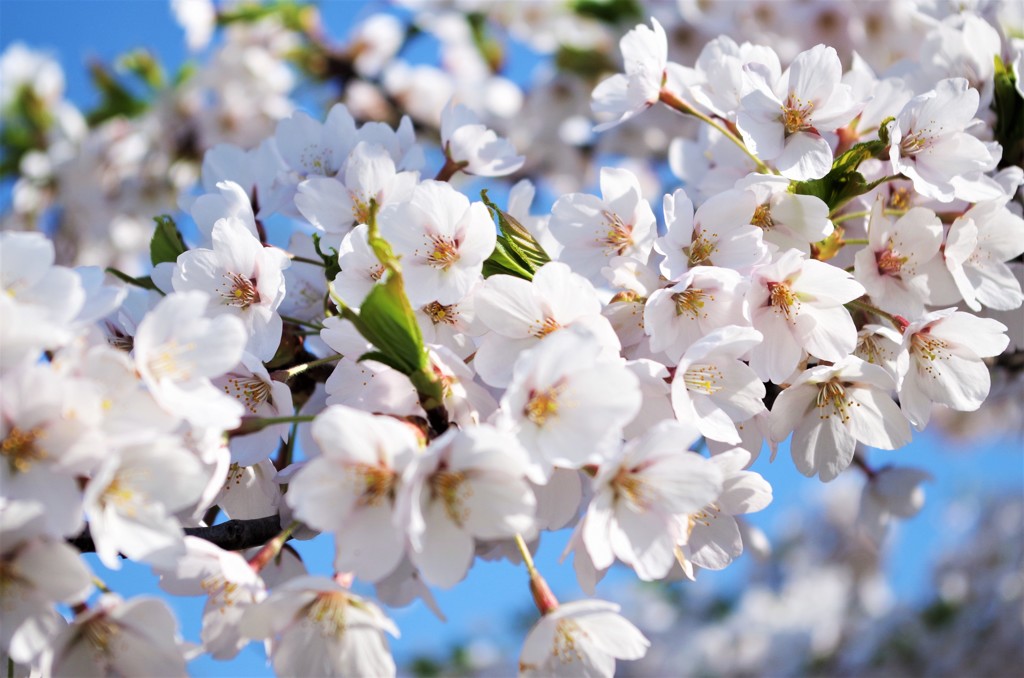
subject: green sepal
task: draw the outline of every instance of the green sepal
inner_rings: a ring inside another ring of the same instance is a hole
[[[188,249],[185,244],[173,218],[168,215],[155,216],[156,227],[150,245],[150,258],[153,266],[166,262],[176,262],[177,258]]]
[[[827,204],[831,212],[855,198],[869,191],[881,182],[867,182],[863,175],[856,170],[860,163],[869,158],[880,156],[888,145],[880,139],[856,144],[835,160],[829,173],[818,179],[793,183],[790,188],[795,194],[810,195],[817,197]]]
[[[323,252],[321,246],[321,236],[315,232],[312,236],[314,247],[317,254],[323,262],[325,271],[325,277],[329,282],[334,280],[341,271],[339,263],[339,252],[335,249],[331,247],[328,253]]]
[[[485,277],[500,273],[513,275],[530,281],[538,269],[550,261],[550,257],[527,229],[515,218],[495,205],[489,198],[486,190],[481,190],[481,198],[497,221],[498,231],[495,249],[484,263],[483,273]]]

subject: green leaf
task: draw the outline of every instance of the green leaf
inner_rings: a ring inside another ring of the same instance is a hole
[[[427,353],[423,343],[422,335],[414,313],[405,295],[401,276],[392,271],[384,283],[375,285],[362,304],[358,316],[350,311],[346,315],[366,339],[371,342],[384,359],[372,358],[391,366],[408,376],[427,367]]]
[[[568,45],[561,45],[555,55],[555,64],[560,71],[571,73],[590,80],[598,79],[602,74],[619,71],[619,66],[606,54],[595,49],[579,48]]]
[[[312,236],[314,247],[317,254],[323,262],[327,281],[333,281],[341,271],[339,263],[339,254],[336,249],[331,248],[328,253],[324,253],[321,248],[321,236],[315,232]]]
[[[834,160],[830,173],[819,179],[793,183],[791,188],[796,194],[811,195],[817,197],[826,203],[831,211],[836,209],[855,197],[871,190],[877,183],[869,184],[857,170],[861,162],[869,158],[876,157],[885,151],[886,143],[880,140],[858,143]]]
[[[618,24],[643,20],[645,12],[636,0],[572,0],[571,5],[574,12],[581,16],[593,18],[608,24]]]
[[[153,218],[157,225],[150,243],[150,252],[151,262],[153,266],[166,262],[175,262],[179,255],[188,250],[185,244],[173,218],[168,215],[161,215]]]
[[[997,55],[995,59],[994,96],[991,107],[997,116],[993,131],[995,139],[1002,145],[1003,152],[999,167],[1024,164],[1024,102],[1016,88],[1016,78],[1011,68],[1008,68]]]
[[[163,294],[155,285],[151,277],[133,277],[113,267],[109,267],[104,270],[126,283],[135,286],[146,289],[157,291]]]

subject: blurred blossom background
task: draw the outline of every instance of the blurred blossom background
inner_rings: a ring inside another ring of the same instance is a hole
[[[783,62],[821,41],[836,48],[846,68],[857,64],[881,73],[907,59],[925,64],[950,47],[923,43],[921,27],[939,22],[964,6],[1021,39],[1024,2],[690,1],[591,0],[399,2],[243,3],[196,0],[0,0],[0,103],[4,110],[1,215],[3,229],[42,229],[57,242],[59,264],[114,266],[131,274],[143,273],[155,214],[173,214],[189,238],[189,199],[195,195],[204,151],[222,142],[250,149],[272,133],[278,120],[301,108],[320,120],[333,102],[345,102],[359,121],[413,119],[431,167],[443,164],[438,145],[440,112],[452,96],[473,108],[527,158],[522,170],[499,181],[460,176],[455,186],[472,197],[485,187],[498,205],[507,205],[511,185],[527,177],[538,187],[530,213],[543,215],[562,193],[594,189],[601,165],[625,166],[637,173],[648,200],[678,188],[673,165],[697,162],[676,139],[697,134],[697,122],[658,108],[598,136],[593,133],[589,98],[595,83],[619,67],[618,40],[628,29],[654,15],[668,31],[671,59],[692,66],[706,42],[720,34],[773,46]],[[904,514],[879,523],[885,504],[855,467],[829,485],[799,476],[783,444],[774,463],[766,449],[754,466],[774,487],[774,503],[748,520],[750,542],[761,545],[722,572],[701,571],[696,582],[644,585],[620,565],[598,586],[597,597],[616,601],[653,642],[644,660],[618,664],[622,675],[1012,675],[1024,664],[1024,365],[1009,365],[995,376],[991,395],[978,413],[943,413],[905,449],[867,455],[872,474],[892,463],[922,471]],[[391,644],[402,673],[421,675],[506,675],[513,671],[523,636],[535,618],[524,571],[504,562],[478,562],[462,585],[435,593],[446,623],[420,603],[388,611],[403,635]],[[570,560],[559,562],[570,530],[543,536],[537,563],[561,601],[581,598]],[[270,675],[263,649],[254,643],[228,664],[203,656],[188,665],[193,675]],[[112,589],[126,596],[158,591],[150,569],[129,563],[112,573],[89,554],[89,564]],[[294,543],[311,572],[329,572],[334,549],[327,539]],[[170,597],[187,640],[197,640],[202,600]],[[993,45],[963,44],[960,68],[984,81]],[[1019,350],[1024,344],[1024,319],[1020,309],[1000,316]]]

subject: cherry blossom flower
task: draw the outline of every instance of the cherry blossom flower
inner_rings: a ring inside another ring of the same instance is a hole
[[[583,327],[596,337],[608,354],[617,353],[620,347],[619,340],[609,322],[601,313],[601,302],[592,285],[563,262],[548,262],[537,271],[532,282],[506,275],[495,275],[484,281],[474,297],[478,320],[492,332],[483,336],[474,359],[475,368],[485,383],[497,387],[507,386],[512,376],[512,367],[521,352],[563,329],[574,327]]]
[[[856,115],[858,108],[850,87],[841,83],[842,66],[834,48],[820,44],[797,55],[790,67],[776,79],[768,70],[762,71],[765,77],[751,79],[754,89],[743,97],[737,117],[737,125],[746,143],[762,160],[772,161],[785,177],[801,181],[819,178],[828,173],[833,160],[832,148],[822,134],[842,127]]]
[[[797,367],[804,351],[823,360],[838,361],[851,354],[856,345],[857,331],[849,312],[843,305],[863,295],[865,290],[849,273],[823,262],[806,259],[798,250],[787,250],[772,263],[754,270],[748,297],[753,326],[764,335],[764,341],[751,350],[750,365],[761,379],[783,384]]]
[[[691,427],[672,421],[663,421],[641,437],[628,442],[621,454],[602,466],[594,480],[594,495],[579,529],[580,538],[595,568],[601,570],[609,568],[616,558],[633,567],[640,579],[650,581],[664,578],[675,563],[675,545],[685,540],[685,516],[714,501],[722,490],[722,475],[713,463],[686,449],[699,437]]]
[[[95,606],[80,614],[59,635],[43,654],[41,664],[43,674],[55,676],[110,675],[139,675],[186,676],[185,649],[178,634],[177,623],[171,611],[163,601],[150,597],[139,597],[126,601],[116,594],[103,594]]]
[[[549,229],[563,247],[560,259],[596,285],[603,283],[602,270],[613,257],[627,257],[646,264],[656,234],[655,217],[649,204],[643,198],[638,178],[627,169],[602,168],[600,175],[602,198],[577,192],[558,199],[553,207]]]
[[[272,379],[263,363],[250,354],[244,353],[239,365],[223,375],[213,380],[213,384],[242,404],[246,411],[245,416],[265,418],[288,417],[294,413],[293,401],[291,390],[285,382]],[[232,463],[250,466],[268,458],[282,441],[287,439],[289,428],[288,424],[276,424],[250,434],[232,436],[229,442]]]
[[[1003,199],[983,202],[974,205],[951,224],[943,252],[946,266],[965,304],[974,311],[980,311],[982,306],[1003,311],[1019,308],[1024,301],[1020,285],[1007,263],[1024,253],[1024,219],[1006,208],[1007,195]]]
[[[801,195],[790,191],[790,182],[784,177],[755,174],[749,174],[736,182],[736,188],[754,192],[756,205],[752,215],[748,217],[750,223],[762,230],[764,243],[777,247],[779,251],[796,249],[806,254],[810,253],[808,244],[823,240],[833,233],[834,227],[829,218],[829,207],[818,197],[810,195]]]
[[[672,362],[678,362],[687,349],[702,337],[716,329],[730,325],[749,325],[749,313],[745,297],[748,283],[739,273],[731,269],[709,266],[698,266],[686,272],[670,287],[654,291],[648,299],[644,312],[644,330],[650,337],[650,349],[655,352],[664,351]]]
[[[276,310],[285,296],[283,271],[290,263],[288,256],[280,249],[263,246],[259,240],[233,220],[224,219],[215,223],[212,234],[213,249],[193,249],[179,255],[173,274],[172,281],[176,292],[195,290],[209,293],[214,301],[211,312],[232,315],[243,321],[248,335],[247,350],[261,360],[268,361],[274,356],[281,339],[282,321]]]
[[[880,541],[893,518],[910,518],[917,514],[924,505],[925,498],[922,484],[933,479],[932,474],[919,468],[886,466],[869,476],[861,496],[861,503],[857,521],[876,541]]]
[[[672,406],[679,421],[693,422],[701,433],[708,438],[731,444],[739,444],[742,440],[736,426],[765,410],[763,402],[765,387],[751,368],[739,359],[762,340],[762,335],[752,328],[728,326],[713,332],[689,347],[676,367],[671,383]]]
[[[652,29],[642,24],[627,32],[620,40],[620,49],[623,56],[625,73],[616,74],[602,81],[593,91],[592,109],[594,113],[609,120],[596,126],[594,131],[602,131],[615,126],[654,105],[659,100],[668,61],[668,48],[666,34],[660,23],[652,18]]]
[[[398,172],[391,156],[383,146],[363,141],[355,145],[345,163],[343,174],[336,178],[328,176],[312,176],[298,184],[295,205],[305,218],[318,229],[333,235],[345,235],[353,226],[368,223],[371,199],[380,208],[393,203],[398,203],[409,199],[418,179],[418,174],[414,172]]]
[[[921,431],[929,421],[933,403],[943,404],[955,410],[968,411],[976,410],[988,394],[991,381],[989,371],[982,359],[1000,354],[1009,343],[1005,325],[995,320],[975,316],[950,308],[927,313],[903,331],[903,350],[897,360],[897,369],[900,379],[899,387],[900,405],[905,416]]]
[[[4,349],[0,354],[0,371],[34,360],[40,350],[57,348],[71,340],[73,334],[69,325],[85,303],[85,294],[81,281],[74,271],[62,266],[54,266],[55,254],[53,243],[40,233],[21,233],[5,231],[0,236],[0,285],[4,293],[0,295],[0,309],[5,319],[0,325],[0,336]]]
[[[447,588],[464,578],[474,558],[474,539],[484,540],[510,538],[518,534],[528,534],[533,530],[534,496],[525,477],[528,471],[527,454],[518,445],[514,437],[489,426],[482,425],[460,431],[452,429],[436,440],[406,468],[396,508],[397,523],[407,526],[411,547],[410,559],[428,583]]]
[[[374,415],[339,405],[332,405],[322,412],[313,423],[312,434],[320,447],[321,455],[309,461],[289,482],[289,492],[285,495],[297,518],[312,528],[335,532],[338,546],[336,566],[339,571],[352,571],[358,577],[372,582],[379,581],[397,567],[405,550],[403,534],[394,526],[394,503],[400,487],[402,473],[419,448],[417,440],[409,427],[392,418]]]
[[[979,94],[964,78],[949,78],[941,81],[931,90],[911,99],[888,128],[890,143],[889,156],[894,173],[902,173],[913,181],[914,189],[925,196],[943,202],[949,202],[956,198],[971,200],[999,197],[997,193],[978,189],[975,185],[980,175],[994,167],[993,151],[985,143],[965,131],[978,111]]]
[[[200,461],[173,439],[164,438],[123,448],[108,458],[98,469],[86,487],[84,501],[97,554],[105,565],[112,569],[120,569],[119,552],[134,560],[167,567],[184,551],[182,526],[173,514],[190,506],[199,499],[207,484],[207,473]]]
[[[254,639],[271,638],[270,656],[277,675],[356,676],[395,676],[395,666],[384,636],[385,631],[396,637],[400,634],[392,621],[386,617],[374,603],[352,593],[326,577],[302,576],[290,580],[276,589],[263,601],[246,609],[242,622],[243,635]]]
[[[803,372],[776,398],[771,415],[771,435],[773,440],[782,442],[792,431],[791,453],[798,470],[806,476],[819,475],[823,482],[830,482],[851,464],[857,441],[881,449],[896,449],[911,441],[909,422],[889,395],[895,385],[891,376],[881,368],[865,362],[854,356],[849,356],[831,365],[819,365]]]
[[[512,381],[501,401],[502,411],[516,427],[517,436],[547,478],[553,466],[578,468],[588,463],[599,463],[609,452],[609,445],[617,444],[623,428],[640,408],[641,399],[636,377],[620,362],[600,358],[602,347],[596,339],[583,331],[559,332],[520,357],[515,366]]]
[[[717,266],[747,272],[768,258],[768,252],[762,241],[762,231],[752,223],[752,216],[755,212],[755,195],[748,191],[731,190],[720,193],[703,203],[694,214],[692,203],[681,188],[664,198],[664,210],[667,233],[655,241],[654,248],[666,257],[659,266],[662,274],[669,279],[676,280],[686,271],[695,266]]]
[[[463,298],[480,279],[484,260],[491,254],[497,240],[494,224],[483,202],[471,202],[445,182],[425,181],[416,187],[409,201],[383,209],[379,216],[381,235],[390,243],[396,255],[401,257],[406,289],[412,304],[420,306],[432,302],[451,304]]]
[[[911,209],[894,223],[884,215],[884,204],[879,199],[874,205],[868,225],[869,245],[857,253],[855,260],[855,275],[877,306],[883,310],[915,319],[924,313],[924,301],[930,297],[929,279],[932,275],[946,274],[938,257],[942,241],[942,226],[937,216],[928,209],[917,207]]]
[[[60,630],[60,619],[54,608],[55,603],[81,603],[92,590],[91,574],[77,552],[70,546],[48,534],[41,504],[34,506],[22,503],[0,505],[0,527],[3,533],[3,543],[0,549],[0,572],[5,585],[0,589],[0,606],[4,613],[4,622],[0,630],[0,645],[15,662],[30,663],[49,645]]]
[[[771,503],[773,497],[771,485],[759,474],[746,469],[752,461],[750,452],[739,448],[734,448],[712,456],[709,462],[720,472],[723,479],[722,488],[716,499],[688,516],[686,537],[680,542],[677,557],[685,575],[693,581],[695,575],[694,566],[710,570],[722,570],[744,551],[741,525],[735,517],[762,510]]]
[[[517,155],[514,147],[507,139],[499,137],[494,131],[483,124],[472,110],[452,99],[441,113],[441,145],[447,161],[460,167],[463,172],[473,175],[491,177],[504,176],[515,172],[521,168],[525,160],[523,156]]]
[[[243,406],[214,387],[209,379],[223,374],[238,364],[247,341],[245,326],[237,317],[226,315],[209,318],[204,315],[211,299],[208,295],[198,291],[169,294],[142,320],[134,337],[134,361],[140,376],[153,396],[162,407],[181,416],[196,425],[219,426],[224,430],[236,427],[244,410]]]
[[[226,551],[209,542],[193,537],[184,537],[186,553],[169,568],[158,568],[161,572],[160,587],[172,595],[187,596],[206,595],[207,599],[203,609],[201,639],[205,650],[216,659],[232,659],[250,641],[241,635],[240,622],[246,610],[266,597],[264,584],[260,577],[239,553]]]
[[[519,661],[520,674],[526,676],[582,675],[610,678],[615,674],[615,659],[635,660],[643,657],[650,643],[637,628],[618,613],[620,607],[615,604],[597,600],[581,600],[560,605],[554,610],[542,616],[526,637]]]

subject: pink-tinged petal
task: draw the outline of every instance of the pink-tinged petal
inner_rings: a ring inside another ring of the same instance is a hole
[[[818,391],[818,386],[813,384],[800,383],[783,390],[777,397],[770,413],[770,437],[775,442],[782,442],[808,417],[812,416],[812,410]]]
[[[432,501],[424,511],[426,526],[423,542],[423,549],[419,552],[413,551],[410,556],[414,564],[418,567],[423,578],[427,583],[448,589],[463,579],[472,562],[474,553],[474,542],[472,537],[451,520],[442,501]]]
[[[505,473],[490,473],[486,475],[481,474],[466,481],[472,489],[470,495],[464,500],[464,506],[468,513],[463,522],[463,526],[467,532],[479,539],[498,539],[512,537],[516,532],[523,533],[529,531],[533,524],[533,515],[536,501],[527,484]]]
[[[824,420],[819,420],[817,412],[812,410],[794,433],[791,443],[791,453],[795,464],[800,472],[809,477],[819,475],[822,482],[830,482],[848,467],[852,461],[856,442],[849,430],[836,413],[829,413]]]
[[[457,231],[463,233],[462,240],[459,247],[460,260],[468,266],[480,264],[491,255],[496,243],[496,230],[487,207],[481,202],[473,202],[469,207],[458,222]]]
[[[763,160],[773,160],[783,152],[785,145],[785,129],[780,120],[781,102],[769,96],[763,91],[755,89],[743,97],[737,116],[737,125],[749,149]]]
[[[783,176],[798,181],[804,181],[816,179],[823,177],[830,171],[833,160],[832,150],[827,141],[818,134],[810,132],[797,132],[786,139],[783,150],[775,160],[775,164]]]
[[[380,501],[377,503],[368,505],[353,513],[349,522],[336,536],[337,550],[335,566],[338,571],[352,571],[356,577],[373,583],[382,579],[392,572],[401,562],[404,552],[402,535],[393,526],[393,509],[388,501]]]
[[[356,220],[354,217],[355,207],[346,187],[334,178],[313,176],[299,183],[294,201],[298,210],[316,228],[331,233],[346,233]]]
[[[829,264],[814,260],[808,260],[804,264],[799,277],[792,285],[793,292],[800,295],[801,300],[812,300],[819,305],[842,305],[860,297],[865,294],[864,287],[848,273]]]
[[[487,279],[476,293],[474,298],[477,317],[492,331],[509,338],[520,339],[532,336],[532,327],[545,321],[541,298],[529,281],[507,275],[496,275]]]
[[[1006,334],[1007,327],[995,319],[981,318],[968,313],[956,312],[939,322],[931,325],[930,332],[932,336],[945,340],[953,346],[959,345],[980,358],[991,357],[1001,354],[1008,346],[1009,340]]]
[[[764,341],[751,349],[750,364],[759,378],[781,384],[790,376],[797,367],[804,353],[799,342],[793,335],[792,327],[784,315],[776,312],[774,308],[770,307],[753,311],[753,326],[764,335]]]
[[[839,84],[842,76],[842,66],[836,50],[832,47],[819,44],[795,56],[789,70],[789,92],[804,101],[822,102],[830,97],[834,88]]]
[[[838,361],[851,354],[856,347],[857,330],[849,312],[842,306],[824,308],[805,305],[796,321],[796,333],[807,352],[823,360]]]
[[[693,399],[694,409],[697,415],[697,428],[708,438],[730,444],[737,444],[741,443],[741,438],[732,419],[709,397],[705,395],[699,395]]]
[[[848,426],[852,435],[864,444],[881,449],[898,449],[911,441],[911,433],[909,423],[904,415],[886,392],[873,389],[850,388],[847,392],[850,398],[860,406],[854,406]]]
[[[721,570],[730,564],[734,558],[740,555],[743,550],[742,538],[735,519],[731,516],[715,511],[708,511],[694,516],[695,526],[690,535],[687,545],[690,552],[690,559],[694,564],[709,570]]]
[[[615,559],[610,540],[611,526],[614,514],[613,495],[610,489],[601,489],[593,498],[584,519],[582,529],[582,540],[585,547],[595,568],[601,570],[606,569],[611,566]]]
[[[508,386],[512,379],[514,364],[519,355],[524,351],[534,346],[539,340],[531,336],[527,336],[523,338],[510,338],[493,333],[485,336],[477,350],[473,363],[479,377],[487,384],[499,388]]]
[[[17,558],[17,568],[19,575],[30,582],[50,600],[72,603],[79,602],[85,599],[93,588],[90,572],[75,550],[62,542],[50,541],[35,541],[19,551]]]
[[[615,611],[597,612],[578,617],[580,623],[592,638],[596,648],[616,659],[631,660],[639,659],[645,655],[650,643],[646,638],[633,624],[617,613],[617,608]]]
[[[354,467],[344,467],[324,456],[309,461],[289,482],[290,491],[284,496],[295,512],[295,517],[317,530],[333,531],[341,528],[353,510],[365,486],[365,482]]]
[[[762,510],[770,504],[773,498],[772,486],[759,474],[747,471],[738,471],[724,481],[722,492],[716,502],[722,512],[731,515],[738,515],[752,513]]]
[[[611,523],[609,537],[611,545],[619,559],[632,566],[641,580],[652,581],[664,578],[675,563],[674,549],[674,541],[663,518],[654,511],[638,513],[623,507],[615,513],[615,520]]]

